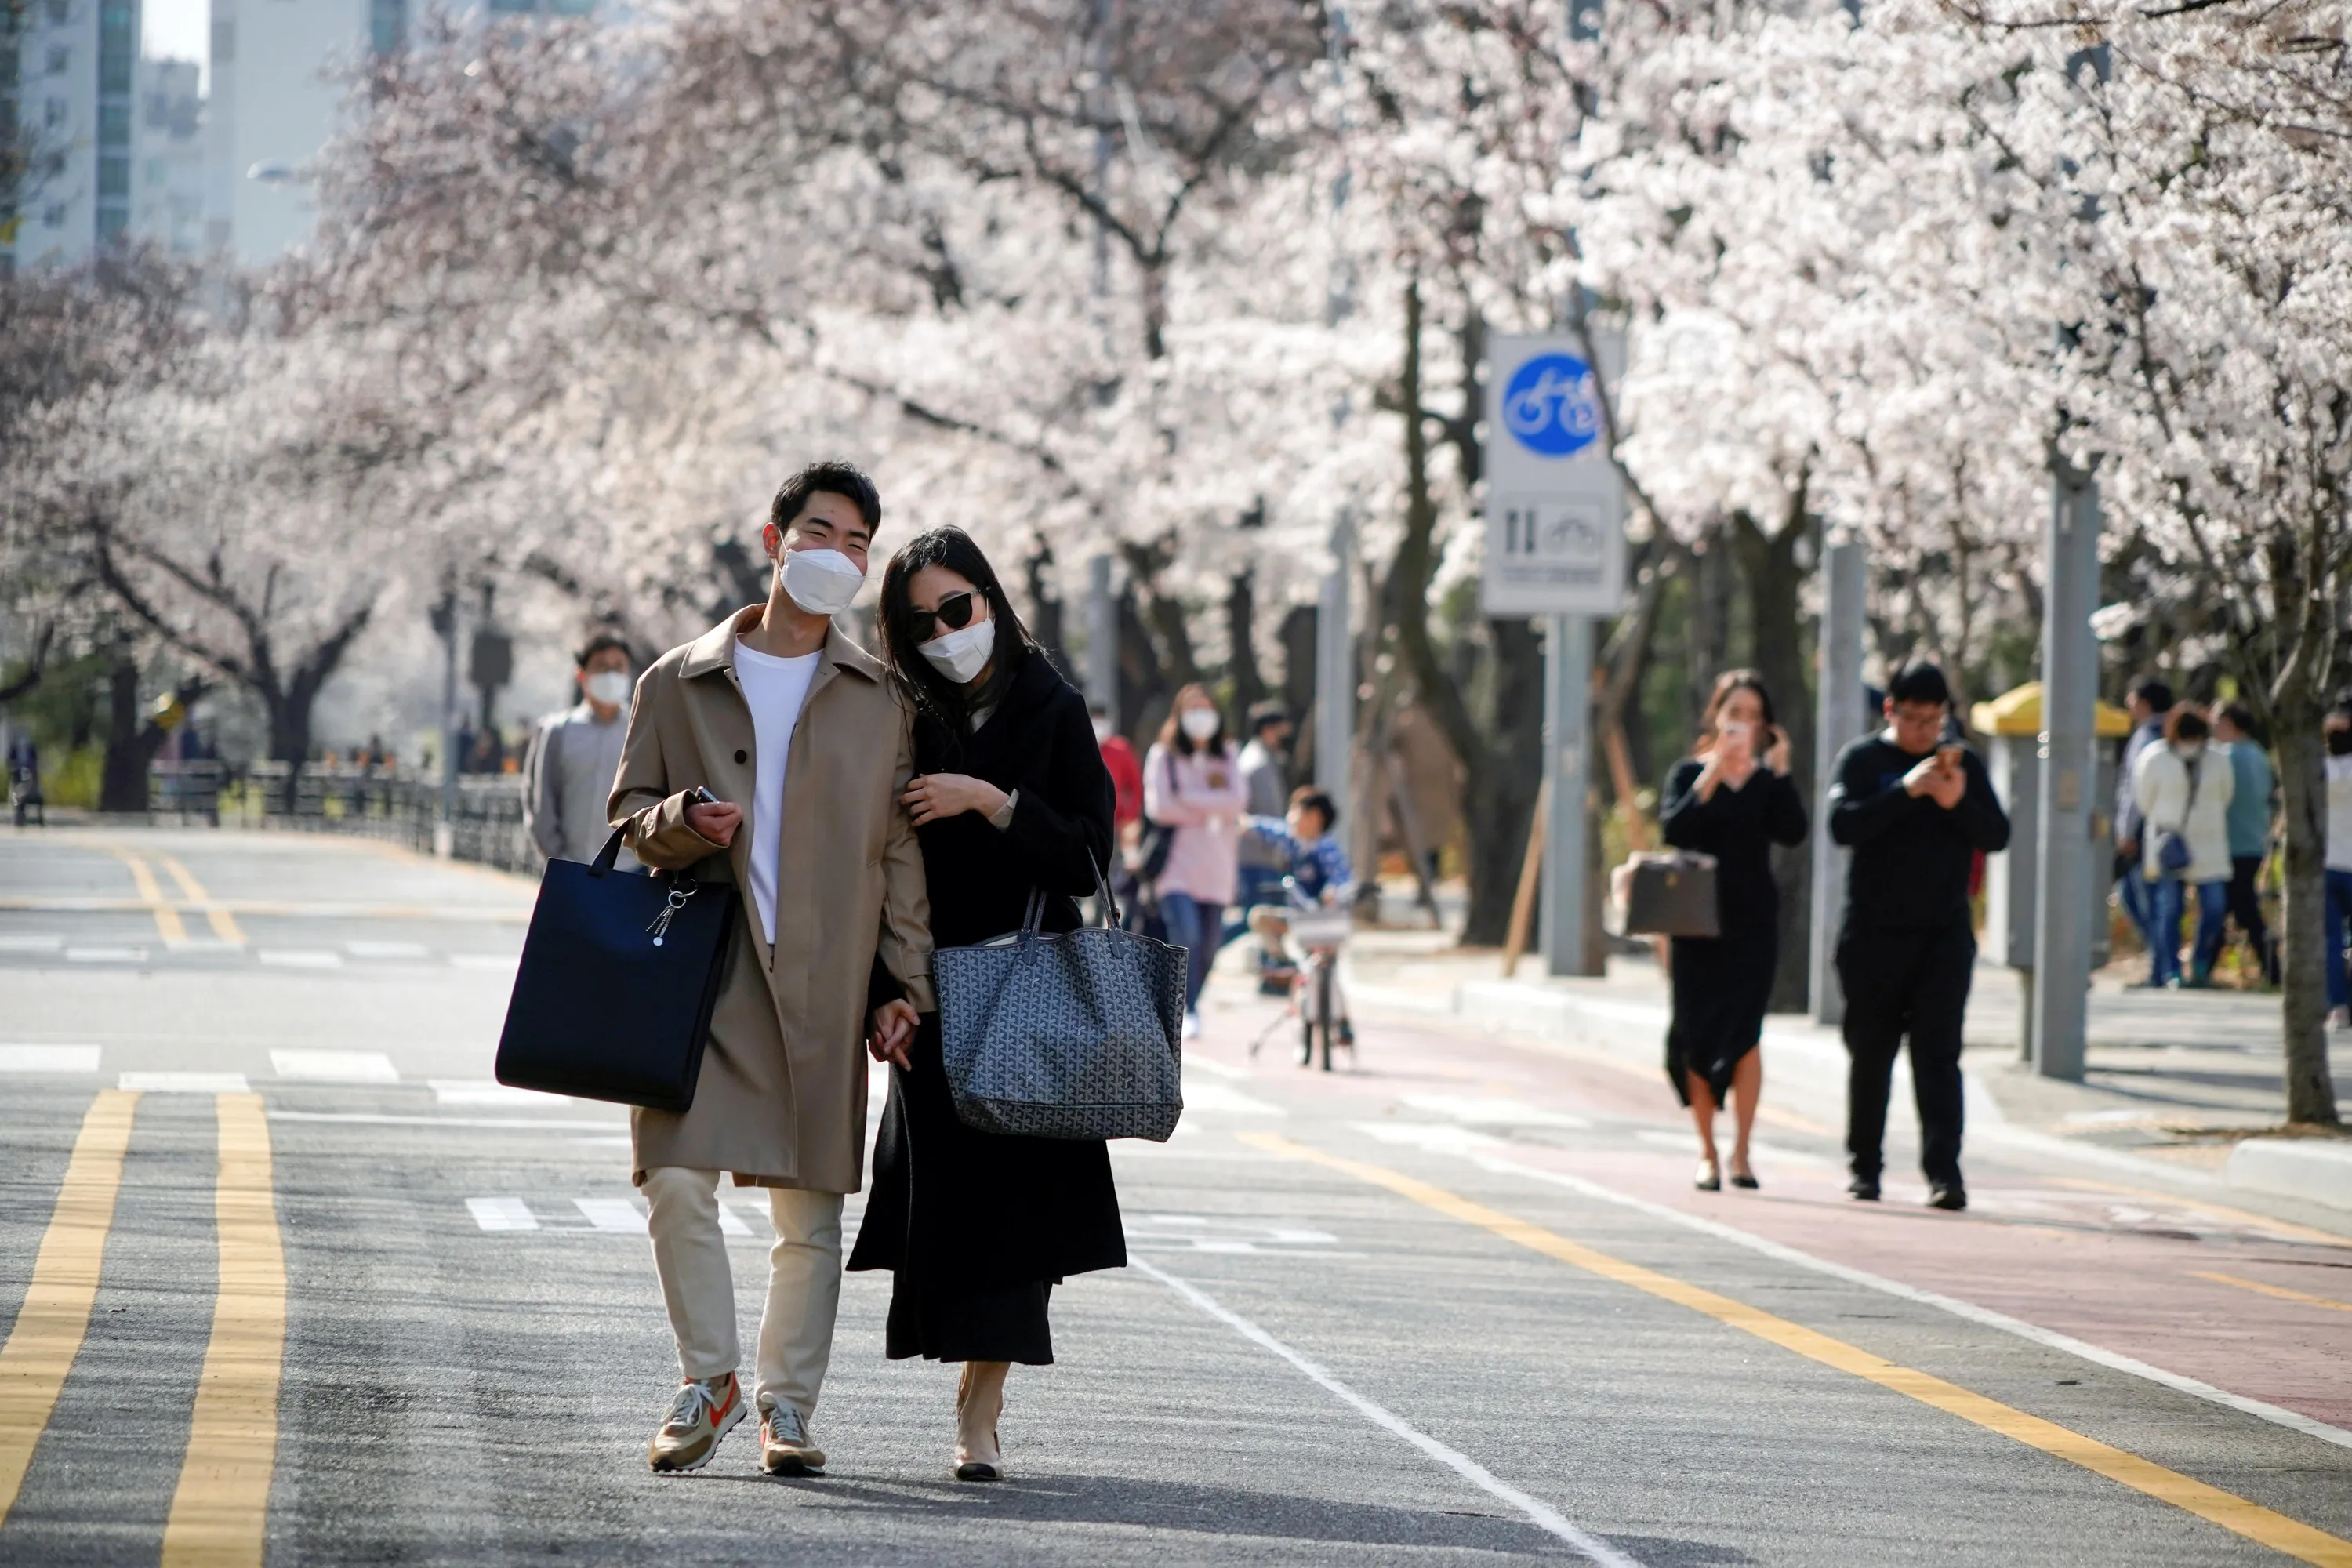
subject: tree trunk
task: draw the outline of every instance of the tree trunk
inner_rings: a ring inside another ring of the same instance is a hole
[[[1797,563],[1797,545],[1805,534],[1805,489],[1799,484],[1777,533],[1767,537],[1752,514],[1735,512],[1727,536],[1738,556],[1751,607],[1755,663],[1773,698],[1775,721],[1788,734],[1790,745],[1790,774],[1810,812],[1814,796],[1812,773],[1814,714],[1807,680],[1809,663],[1803,652],[1801,595],[1805,575]],[[1811,855],[1801,845],[1773,847],[1772,860],[1780,899],[1778,963],[1769,1006],[1775,1012],[1804,1012],[1808,1007]]]
[[[1722,526],[1717,525],[1693,545],[1685,622],[1686,735],[1696,736],[1713,681],[1727,666],[1732,591],[1730,553]]]
[[[1030,606],[1030,631],[1055,666],[1066,676],[1071,669],[1064,652],[1065,627],[1062,600],[1052,593],[1047,573],[1055,561],[1051,549],[1040,542],[1024,564]]]
[[[2329,952],[2325,931],[2326,789],[2321,734],[2322,705],[2307,689],[2274,705],[2273,726],[2284,799],[2284,843],[2283,1017],[2286,1112],[2289,1122],[2337,1125],[2339,1119],[2329,1066],[2326,1024],[2326,964],[2344,962],[2341,954]]]
[[[138,702],[139,669],[127,648],[118,650],[109,676],[109,715],[99,804],[100,811],[110,813],[144,813],[148,808],[147,763],[152,747],[142,746]]]
[[[1465,757],[1465,824],[1469,902],[1462,942],[1471,946],[1501,946],[1507,935],[1512,903],[1533,825],[1542,771],[1544,668],[1541,645],[1531,620],[1518,619],[1488,622],[1491,652],[1491,745],[1484,746],[1475,763]]]
[[[1226,606],[1229,641],[1228,667],[1235,723],[1245,723],[1248,710],[1265,698],[1265,688],[1255,650],[1255,603],[1253,573],[1246,569],[1231,576]]]

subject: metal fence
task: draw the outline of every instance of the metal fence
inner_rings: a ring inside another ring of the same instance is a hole
[[[150,813],[156,820],[264,829],[345,833],[382,838],[424,853],[435,853],[445,841],[449,858],[534,875],[543,864],[523,825],[523,780],[517,774],[461,775],[454,814],[443,824],[441,780],[389,768],[263,762],[235,769],[218,762],[156,763],[150,773]]]

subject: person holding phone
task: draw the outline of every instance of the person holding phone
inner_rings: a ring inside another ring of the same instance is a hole
[[[1667,1035],[1665,1069],[1670,1083],[1692,1115],[1702,1155],[1694,1184],[1702,1191],[1718,1191],[1724,1179],[1713,1131],[1716,1112],[1729,1100],[1737,1112],[1729,1176],[1736,1188],[1758,1188],[1750,1154],[1750,1138],[1761,1089],[1760,1031],[1778,966],[1779,895],[1770,863],[1771,846],[1800,844],[1808,830],[1804,805],[1789,775],[1790,742],[1777,723],[1760,672],[1743,668],[1723,672],[1714,684],[1693,755],[1675,765],[1660,797],[1660,826],[1667,844],[1716,858],[1720,933],[1713,938],[1674,937],[1671,969],[1673,1012]]]
[[[1145,758],[1145,817],[1173,828],[1166,863],[1155,884],[1170,942],[1189,951],[1183,1038],[1193,1038],[1201,1028],[1199,1004],[1207,975],[1221,943],[1224,908],[1234,900],[1238,882],[1240,821],[1248,805],[1247,791],[1219,708],[1205,687],[1195,682],[1181,689],[1157,741]]]
[[[1969,891],[1976,856],[2006,848],[2011,827],[1979,758],[1945,734],[1951,710],[1950,689],[1937,666],[1918,662],[1901,671],[1887,687],[1885,731],[1850,742],[1836,761],[1828,797],[1830,832],[1853,851],[1836,963],[1845,1001],[1843,1040],[1850,1056],[1848,1146],[1852,1175],[1847,1192],[1858,1201],[1880,1198],[1884,1135],[1893,1063],[1907,1038],[1931,1207],[1960,1211],[1967,1202],[1959,1163],[1963,1121],[1960,1058],[1963,1021],[1976,953]]]

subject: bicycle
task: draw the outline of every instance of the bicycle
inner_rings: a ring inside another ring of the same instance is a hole
[[[1334,1047],[1346,1048],[1353,1061],[1355,1047],[1352,1028],[1343,1013],[1337,970],[1340,952],[1352,930],[1352,917],[1345,910],[1306,902],[1286,879],[1287,906],[1263,906],[1253,913],[1253,927],[1263,939],[1278,941],[1296,964],[1297,974],[1290,990],[1290,1005],[1251,1042],[1248,1053],[1255,1058],[1267,1037],[1286,1019],[1297,1017],[1301,1030],[1298,1066],[1314,1066],[1319,1039],[1321,1069],[1331,1070]]]

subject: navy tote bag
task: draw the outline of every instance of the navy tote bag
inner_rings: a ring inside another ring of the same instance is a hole
[[[730,884],[698,882],[687,871],[639,875],[614,869],[624,833],[616,828],[592,864],[551,860],[544,869],[496,1059],[497,1081],[514,1087],[682,1113],[689,1109],[736,921],[738,894]]]

